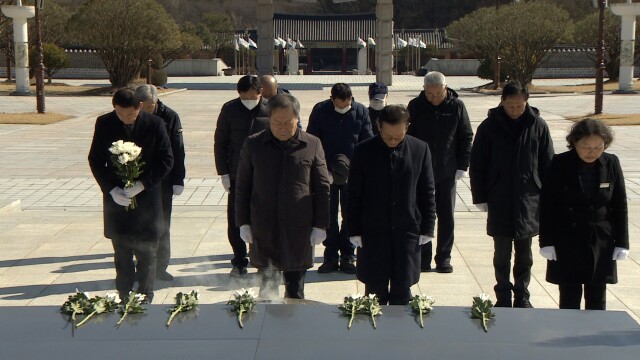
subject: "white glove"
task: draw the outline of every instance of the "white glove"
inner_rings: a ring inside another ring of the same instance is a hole
[[[252,233],[251,226],[247,224],[240,226],[240,236],[243,241],[248,244],[252,244],[253,242],[253,237]]]
[[[318,228],[314,227],[310,235],[310,242],[312,246],[321,244],[326,238],[327,235],[325,230]]]
[[[226,192],[230,192],[231,182],[229,174],[226,174],[221,176],[221,182]]]
[[[487,203],[480,203],[478,204],[474,204],[478,210],[480,210],[482,212],[486,212],[488,211],[488,207]]]
[[[350,237],[349,239],[351,243],[352,244],[357,248],[362,248],[362,237],[360,236],[352,236],[354,237]]]
[[[173,185],[173,194],[177,196],[181,195],[184,189],[184,186],[180,185]]]
[[[540,248],[539,252],[544,258],[548,260],[555,261],[557,260],[557,256],[555,246],[547,246]]]
[[[130,198],[125,195],[125,191],[120,187],[115,187],[109,192],[112,197],[115,203],[122,206],[129,206],[131,203],[131,198]]]
[[[131,198],[137,195],[144,190],[144,186],[140,181],[136,181],[132,187],[130,188],[126,188],[125,187],[124,192],[127,197]]]
[[[466,177],[467,173],[466,171],[462,170],[456,170],[455,176],[455,180],[459,180],[464,177]]]
[[[626,260],[627,256],[628,256],[629,250],[621,247],[615,247],[613,253],[612,260],[619,260],[621,261]]]
[[[419,245],[423,245],[428,243],[432,241],[433,239],[434,238],[427,235],[420,235],[419,238]]]

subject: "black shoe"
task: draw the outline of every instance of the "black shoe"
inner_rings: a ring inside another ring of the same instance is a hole
[[[248,273],[246,267],[236,267],[234,266],[231,271],[230,274],[232,276],[242,276]]]
[[[339,270],[339,266],[337,261],[326,261],[317,269],[318,273],[328,273],[335,272]]]
[[[421,272],[432,272],[433,270],[431,266],[429,265],[427,266],[421,266]]]
[[[340,261],[340,271],[347,274],[355,274],[356,272],[356,267],[351,259],[347,259],[349,260],[344,260]]]
[[[515,308],[534,308],[528,299],[521,298],[519,299],[514,299],[513,306]]]
[[[436,272],[441,273],[452,273],[453,271],[453,267],[449,264],[442,264],[444,265],[436,266]]]
[[[161,271],[163,272],[156,273],[156,278],[157,280],[168,281],[173,281],[174,279],[174,278],[171,274],[166,271]]]
[[[505,300],[497,300],[494,306],[495,307],[502,307],[511,308],[512,306],[511,300],[509,299]]]

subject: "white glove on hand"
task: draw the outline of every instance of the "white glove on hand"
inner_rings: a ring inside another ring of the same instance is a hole
[[[173,195],[179,196],[180,195],[181,195],[184,189],[184,186],[180,185],[173,185]]]
[[[613,253],[612,260],[619,260],[621,261],[626,260],[627,256],[628,256],[629,250],[621,247],[615,247]]]
[[[115,203],[121,206],[129,206],[131,203],[131,198],[127,197],[124,190],[119,187],[115,187],[109,192],[112,197]]]
[[[464,177],[466,177],[467,173],[466,171],[462,170],[456,170],[455,176],[455,180],[459,180]]]
[[[124,189],[125,195],[130,198],[131,198],[137,195],[144,190],[144,186],[140,181],[136,181],[133,186],[133,187]]]
[[[357,248],[362,248],[362,237],[360,236],[354,236],[349,238],[351,244]]]
[[[480,204],[475,204],[476,208],[482,212],[486,212],[488,211],[488,207],[487,203],[478,203]]]
[[[247,224],[240,226],[240,236],[243,241],[248,244],[252,244],[253,242],[253,238],[252,233],[251,226]]]
[[[321,244],[326,238],[327,235],[325,230],[318,228],[314,227],[310,235],[310,242],[312,246]]]
[[[228,192],[230,191],[231,183],[229,174],[226,174],[221,176],[221,182],[226,192]]]
[[[555,246],[547,246],[540,248],[539,252],[544,258],[548,260],[555,261],[557,260],[557,256]]]
[[[420,235],[419,238],[419,245],[423,245],[428,243],[432,241],[433,239],[434,238],[427,235]]]

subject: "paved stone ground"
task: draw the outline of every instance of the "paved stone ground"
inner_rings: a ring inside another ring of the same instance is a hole
[[[110,110],[110,97],[47,97],[47,111],[73,114],[76,118],[46,126],[18,125],[0,125],[0,266],[0,305],[59,305],[77,288],[101,293],[114,289],[114,273],[111,244],[102,235],[101,194],[91,175],[86,159],[96,116]],[[258,286],[253,270],[243,280],[233,280],[228,277],[230,252],[226,237],[226,197],[215,171],[213,156],[213,133],[220,108],[223,103],[235,97],[235,83],[239,77],[179,78],[171,79],[170,87],[190,89],[161,97],[163,101],[181,114],[187,151],[187,179],[185,192],[174,200],[172,261],[169,269],[176,277],[175,282],[158,282],[156,303],[171,303],[177,291],[198,288],[203,292],[203,303],[225,302],[236,288]],[[451,274],[424,273],[421,282],[412,290],[435,296],[438,305],[466,306],[480,290],[493,295],[492,241],[485,233],[485,214],[477,212],[471,202],[467,178],[458,184],[458,200],[456,206],[456,241],[452,261],[455,271]],[[630,211],[631,257],[619,265],[620,284],[608,286],[608,308],[629,311],[637,321],[640,317],[640,267],[637,249],[640,220],[640,162],[637,127],[615,127],[616,139],[610,151],[620,156],[625,173]],[[281,76],[279,82],[301,100],[303,126],[313,105],[329,96],[329,88],[334,82],[345,81],[353,85],[355,99],[365,101],[368,84],[374,80],[373,76]],[[539,108],[551,129],[557,153],[565,150],[564,136],[571,123],[563,116],[585,114],[593,110],[593,95],[566,94],[555,96],[533,96],[529,103]],[[365,289],[352,275],[336,274],[319,275],[314,268],[308,273],[306,291],[307,299],[338,304],[346,294]],[[531,290],[534,307],[557,308],[557,289],[544,281],[545,261],[535,253]],[[468,108],[474,130],[485,117],[488,109],[498,104],[500,98],[459,91]],[[396,76],[390,91],[390,103],[406,103],[419,93],[423,79],[409,76]],[[606,94],[605,113],[640,113],[639,96]],[[25,112],[35,110],[35,98],[0,97],[0,112]],[[457,90],[483,84],[484,80],[466,77],[449,77],[449,86]],[[537,80],[536,84],[578,84],[593,81],[589,79]],[[95,80],[73,80],[68,83],[106,84]],[[321,263],[323,247],[316,248],[316,266]],[[17,199],[23,211],[15,211]]]

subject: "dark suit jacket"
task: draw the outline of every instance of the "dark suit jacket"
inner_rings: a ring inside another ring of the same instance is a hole
[[[624,179],[618,158],[612,154],[605,153],[597,160],[599,187],[596,194],[590,197],[583,191],[578,171],[581,161],[575,149],[555,156],[543,184],[540,202],[540,247],[555,246],[558,260],[547,262],[547,281],[558,284],[581,283],[594,284],[617,283],[616,261],[611,260],[614,247],[629,248],[627,203]]]
[[[357,278],[365,283],[376,284],[390,279],[400,286],[411,286],[419,280],[420,272],[420,258],[419,235],[433,236],[436,216],[435,211],[434,180],[430,151],[426,143],[414,137],[407,135],[402,143],[394,149],[389,148],[378,135],[359,144],[355,150],[350,169],[348,187],[349,197],[347,209],[349,236],[362,236],[362,248],[358,249]]]
[[[141,111],[134,123],[133,131],[131,136],[126,135],[124,125],[119,119],[114,111],[97,118],[92,142],[88,158],[91,170],[103,193],[104,227],[104,236],[113,239],[152,241],[157,241],[163,226],[161,194],[161,181],[169,172],[173,165],[173,158],[169,138],[166,132],[163,120],[156,116]],[[115,169],[110,158],[111,154],[108,149],[118,140],[131,141],[142,148],[141,157],[144,162],[143,171],[139,179],[146,189],[136,196],[137,208],[126,211],[124,207],[115,203],[109,192],[115,187],[123,187],[123,183],[116,174]]]

